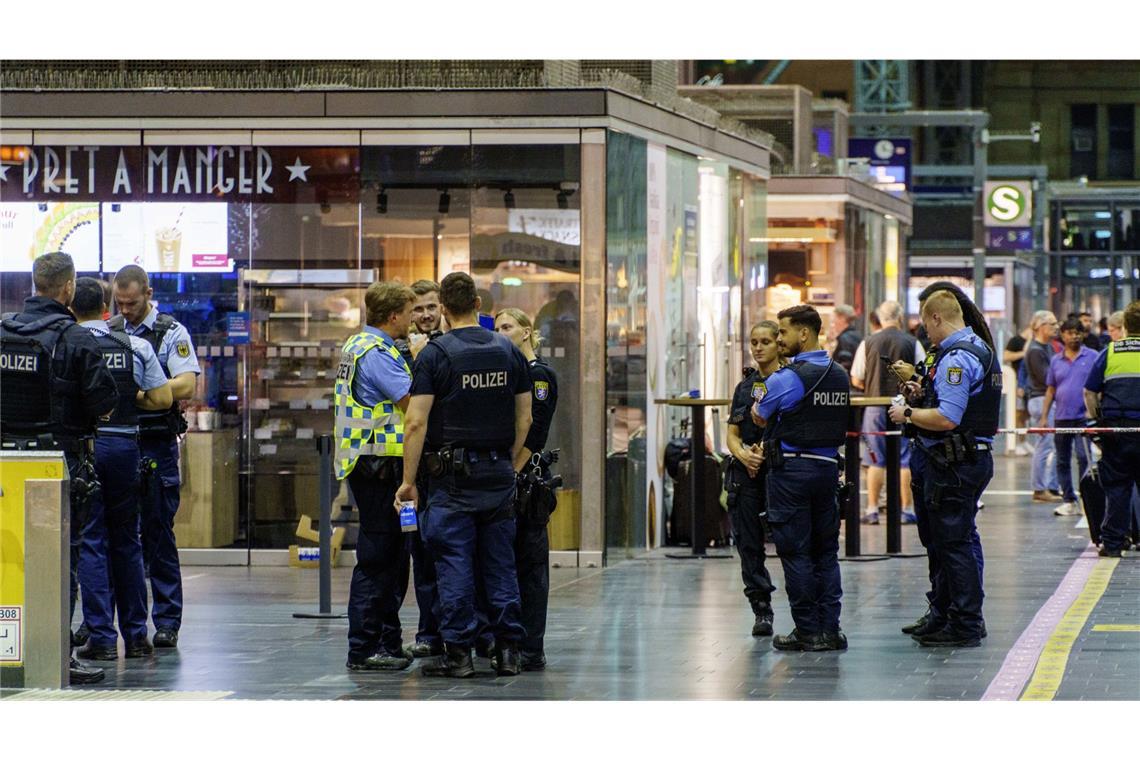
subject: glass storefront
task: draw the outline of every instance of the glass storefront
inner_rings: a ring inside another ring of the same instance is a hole
[[[542,340],[539,353],[559,375],[559,403],[548,446],[563,449],[558,469],[565,482],[551,526],[552,550],[577,550],[583,544],[583,448],[597,443],[582,439],[582,150],[576,130],[529,131],[516,143],[508,130],[382,133],[344,147],[179,145],[25,147],[0,188],[0,224],[4,254],[0,309],[16,311],[31,290],[30,263],[38,253],[59,249],[74,255],[79,272],[109,280],[124,264],[138,263],[150,273],[156,307],[184,323],[192,335],[202,369],[194,398],[184,405],[190,429],[182,442],[183,499],[175,527],[180,548],[286,549],[302,516],[317,517],[320,500],[315,438],[332,432],[332,386],[340,345],[363,325],[362,294],[377,280],[441,279],[451,271],[471,271],[489,314],[511,305],[531,314]],[[614,560],[663,542],[669,484],[660,459],[669,436],[683,434],[684,416],[653,405],[653,399],[700,387],[709,396],[726,397],[745,357],[741,327],[762,312],[767,271],[763,180],[730,166],[607,129],[605,187],[605,436],[604,507],[584,505],[602,516],[604,543]],[[353,523],[353,495],[334,480],[333,519]],[[89,165],[65,171],[67,157],[89,157]]]
[[[1047,306],[1062,318],[1072,312],[1089,311],[1095,321],[1123,307],[1140,296],[1140,201],[1135,200],[1134,192],[1120,198],[1058,200],[1053,203],[1049,263],[1049,298]]]

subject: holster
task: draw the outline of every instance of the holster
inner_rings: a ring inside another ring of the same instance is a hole
[[[438,451],[429,451],[424,453],[421,460],[421,469],[426,473],[428,477],[435,478],[444,477],[450,473],[451,469],[451,453],[450,449],[445,448]]]
[[[725,471],[723,487],[726,493],[726,504],[729,509],[733,509],[738,501],[741,484],[741,471],[744,465],[734,458]]]
[[[764,440],[763,445],[765,459],[765,463],[768,473],[782,469],[785,461],[784,452],[778,440],[774,439]]]
[[[368,477],[382,483],[397,483],[402,480],[403,472],[403,465],[402,458],[393,456],[381,457],[377,456],[367,455],[361,457],[356,466]]]

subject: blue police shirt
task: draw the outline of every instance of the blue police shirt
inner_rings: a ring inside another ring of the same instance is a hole
[[[398,362],[386,351],[378,347],[367,352],[358,360],[353,385],[353,393],[358,402],[370,408],[385,400],[396,402],[408,395],[411,385],[411,378],[403,362]],[[382,330],[371,326],[365,326],[364,332],[379,337],[389,344],[394,344],[394,340]]]
[[[789,367],[785,367],[772,374],[764,383],[767,389],[763,396],[754,406],[757,416],[766,420],[768,425],[774,424],[778,412],[790,410],[804,397],[806,390],[798,375]],[[824,349],[801,353],[791,359],[791,363],[805,361],[813,364],[825,366],[831,361]],[[834,458],[838,453],[838,447],[799,448],[781,440],[781,446],[784,451],[809,453]]]
[[[989,349],[984,340],[975,334],[971,327],[967,326],[948,336],[940,343],[940,347],[946,347],[950,354],[939,357],[938,371],[933,380],[933,386],[939,401],[937,411],[956,426],[960,423],[970,397],[970,388],[978,385],[978,393],[986,371],[976,357],[966,351],[952,349],[953,344],[966,340],[978,346]],[[920,438],[928,445],[933,445],[934,440],[922,435],[922,428],[918,428]],[[976,438],[980,442],[992,442],[993,438],[980,436]]]
[[[160,387],[166,383],[167,379],[150,344],[141,338],[129,336],[133,357],[133,374],[134,380],[141,390],[146,391]],[[105,335],[111,332],[110,328],[104,320],[93,320],[80,323],[82,327],[87,328],[93,335]],[[99,425],[98,430],[103,432],[130,433],[137,433],[137,426],[119,426]]]
[[[197,359],[196,352],[189,333],[181,323],[175,321],[171,328],[167,331],[157,353],[159,363],[167,369],[172,378],[187,372],[202,373]],[[126,321],[125,330],[129,335],[143,337],[153,330],[159,312],[152,306],[140,324],[136,327]]]

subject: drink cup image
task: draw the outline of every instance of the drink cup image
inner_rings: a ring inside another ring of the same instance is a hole
[[[156,229],[155,237],[158,259],[158,270],[162,272],[178,272],[180,265],[180,251],[182,240],[182,232],[174,226]]]

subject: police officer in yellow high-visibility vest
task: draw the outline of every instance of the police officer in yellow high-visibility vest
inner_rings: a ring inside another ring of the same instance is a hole
[[[1124,338],[1112,342],[1102,351],[1093,365],[1085,385],[1085,401],[1087,414],[1103,427],[1140,427],[1140,300],[1134,300],[1124,311]],[[1102,456],[1098,468],[1106,499],[1104,520],[1101,529],[1102,545],[1098,553],[1103,557],[1120,557],[1122,550],[1128,548],[1131,516],[1130,503],[1134,488],[1140,488],[1140,434],[1134,433],[1104,434],[1101,439]]]
[[[372,283],[365,293],[366,327],[345,342],[335,384],[336,473],[339,480],[347,479],[359,512],[360,524],[356,546],[357,562],[353,572],[348,605],[349,631],[348,670],[400,670],[409,666],[412,658],[404,651],[398,613],[402,592],[408,583],[409,559],[397,513],[391,507],[402,476],[404,414],[409,402],[411,370],[393,342],[407,336],[416,295],[409,287],[394,283]]]

